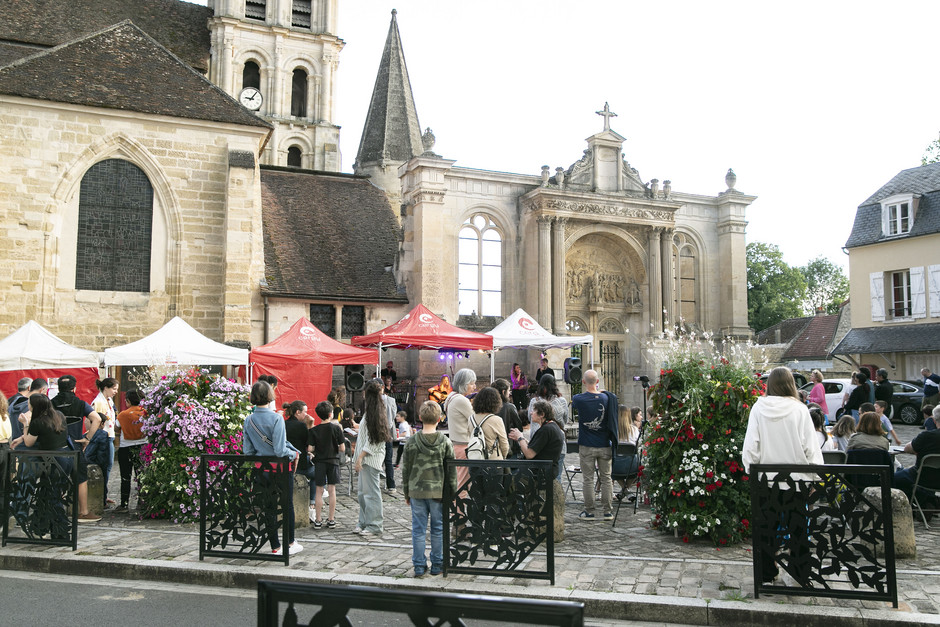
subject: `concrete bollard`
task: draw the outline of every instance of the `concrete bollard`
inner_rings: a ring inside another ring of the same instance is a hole
[[[310,497],[309,482],[305,476],[294,473],[293,478],[294,483],[293,488],[293,502],[295,521],[295,528],[306,527],[310,525],[308,512],[309,510]]]
[[[565,510],[565,493],[564,489],[559,481],[556,478],[553,482],[553,498],[554,520],[554,542],[562,542],[565,538],[565,522],[564,518]]]
[[[103,515],[105,506],[104,499],[104,475],[102,469],[96,464],[87,464],[87,473],[88,479],[87,483],[89,512],[94,515],[99,516]]]
[[[916,539],[914,534],[912,508],[906,495],[900,489],[891,489],[891,500],[895,558],[916,558]],[[864,495],[873,502],[875,507],[880,510],[881,499],[879,487],[864,488]],[[880,556],[884,554],[883,547],[879,545],[875,549]]]

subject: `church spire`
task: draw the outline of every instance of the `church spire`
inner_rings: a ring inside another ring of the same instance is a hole
[[[403,51],[397,21],[397,11],[393,9],[391,22],[362,135],[354,169],[357,173],[369,163],[389,161],[402,163],[423,152],[422,137]]]

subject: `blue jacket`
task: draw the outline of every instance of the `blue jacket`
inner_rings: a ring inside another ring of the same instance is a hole
[[[84,454],[88,463],[96,464],[103,468],[108,468],[108,457],[111,452],[109,439],[107,433],[104,429],[99,428],[94,434],[85,449]]]
[[[603,391],[597,394],[586,392],[576,395],[572,399],[572,408],[578,412],[579,428],[579,445],[599,448],[608,447],[616,447],[618,440],[618,401],[616,395],[608,391]]]
[[[287,441],[284,420],[280,415],[267,407],[255,406],[252,413],[246,418],[243,427],[243,452],[247,455],[286,457],[293,461],[299,451]],[[271,444],[266,443],[261,434],[271,441]]]

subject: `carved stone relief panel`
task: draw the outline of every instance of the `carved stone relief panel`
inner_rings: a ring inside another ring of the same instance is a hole
[[[566,299],[572,306],[595,305],[604,305],[623,308],[631,311],[641,309],[643,305],[640,283],[637,277],[642,275],[635,272],[620,246],[611,238],[594,235],[580,239],[568,252],[566,258]]]

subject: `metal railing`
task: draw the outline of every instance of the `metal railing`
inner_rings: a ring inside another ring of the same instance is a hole
[[[554,523],[553,480],[550,460],[468,460],[462,459],[445,461],[445,473],[449,476],[460,468],[468,468],[467,480],[457,486],[456,498],[450,491],[450,482],[445,480],[443,499],[445,505],[444,538],[444,575],[464,573],[525,578],[548,579],[554,584]],[[530,556],[543,543],[546,549],[546,565],[544,569],[532,568]]]
[[[755,465],[750,468],[753,564],[755,599],[764,593],[887,601],[898,607],[891,500],[891,468],[886,466],[844,465]],[[865,475],[877,475],[879,492],[877,499],[867,497],[854,483],[864,484]],[[785,584],[774,583],[773,574],[781,570],[793,581],[781,576]]]
[[[77,550],[78,503],[77,499],[78,479],[78,451],[11,450],[7,447],[0,451],[0,471],[2,475],[2,546],[12,543],[36,544],[56,546],[70,546],[73,551]],[[10,521],[11,516],[15,519],[16,526],[24,535],[11,534]]]
[[[584,623],[584,605],[576,602],[532,600],[482,595],[455,594],[362,586],[300,583],[258,580],[258,627],[267,627],[295,625],[328,626],[353,624],[348,615],[351,610],[357,610],[406,615],[413,625],[447,625],[464,627],[466,619],[492,621],[505,625],[524,624],[564,627],[582,627]],[[309,619],[298,617],[297,606],[312,606],[320,608]]]
[[[199,560],[203,560],[205,556],[275,561],[289,565],[289,517],[284,514],[292,509],[292,476],[287,459],[267,456],[227,455],[201,455],[199,468],[200,538]],[[280,535],[281,554],[274,554],[270,549],[270,541]]]

